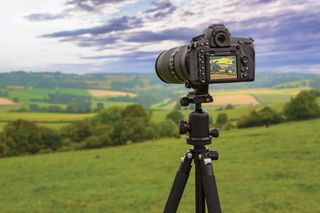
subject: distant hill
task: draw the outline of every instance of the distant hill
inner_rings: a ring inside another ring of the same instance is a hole
[[[129,73],[125,74],[103,74],[101,73],[77,75],[79,74],[67,74],[59,72],[36,72],[14,71],[12,72],[4,73],[0,73],[0,87],[19,86],[43,88],[54,88],[58,87],[77,88],[92,88],[109,89],[127,91],[137,88],[152,87],[160,87],[164,85],[154,73],[146,74]],[[254,82],[244,83],[220,84],[211,85],[213,89],[226,89],[249,88],[290,88],[303,86],[306,87],[320,88],[320,75],[315,74],[291,73],[270,73],[263,72],[259,73],[256,73],[256,78]]]

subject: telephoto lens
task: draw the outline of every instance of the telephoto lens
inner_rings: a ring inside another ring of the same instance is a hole
[[[170,49],[161,53],[158,57],[155,66],[156,72],[159,78],[163,81],[167,83],[181,84],[186,82],[187,81],[189,77],[187,59],[188,45],[183,46]]]

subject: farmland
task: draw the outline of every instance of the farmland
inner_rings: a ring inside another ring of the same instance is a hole
[[[227,113],[230,120],[237,120],[241,115],[245,114],[251,110],[260,108],[265,105],[268,105],[279,111],[281,111],[283,104],[300,91],[307,88],[282,89],[263,88],[259,89],[225,90],[212,90],[211,93],[214,97],[214,103],[206,104],[204,106],[209,112],[213,119],[220,113]],[[41,100],[46,97],[49,93],[53,91],[65,94],[69,94],[80,95],[86,97],[90,97],[90,93],[86,90],[83,89],[63,88],[53,90],[45,89],[34,89],[30,88],[22,91],[16,89],[13,91],[9,91],[9,95],[13,100],[16,96],[20,102],[10,106],[6,105],[0,106],[0,130],[8,122],[13,120],[20,119],[29,120],[48,127],[59,128],[68,123],[84,119],[88,117],[92,117],[95,113],[80,113],[82,114],[71,113],[29,112],[9,112],[13,109],[31,104],[36,104],[42,106],[48,106],[55,105],[66,109],[66,104],[52,104],[41,101],[34,101],[37,100]],[[154,104],[151,108],[153,112],[153,121],[158,122],[164,120],[168,112],[173,109],[178,100],[178,96],[176,100],[169,98]],[[91,104],[93,110],[100,102],[105,108],[114,107],[124,107],[135,102],[125,101],[109,101],[107,97],[98,95],[100,97],[93,97]],[[106,90],[110,94],[115,95],[132,94],[124,92],[114,91],[113,92]],[[230,104],[234,106],[234,108],[228,110],[218,108],[226,105]],[[182,112],[186,118],[189,111],[185,109]]]
[[[4,98],[0,98],[0,105],[15,105],[15,103],[9,99]]]
[[[179,163],[179,159],[188,147],[182,139],[165,139],[132,145],[95,150],[11,158],[0,160],[0,183],[1,189],[0,204],[0,212],[106,212],[161,212],[168,194],[174,175]],[[253,128],[245,130],[234,130],[221,132],[221,137],[215,140],[213,146],[220,152],[220,159],[214,163],[223,212],[251,213],[268,212],[282,213],[297,212],[315,213],[319,211],[320,183],[318,166],[320,162],[319,147],[319,130],[320,120],[287,123],[266,128]],[[178,212],[194,212],[194,180],[192,171]]]
[[[135,97],[136,95],[136,94],[125,92],[118,91],[106,90],[88,90],[91,95],[95,97],[101,97],[116,96],[116,97],[119,96],[124,96]]]
[[[155,123],[164,120],[169,111],[175,108],[180,98],[188,92],[182,85],[172,85],[168,86],[160,82],[155,75],[143,74],[105,74],[71,75],[59,73],[36,73],[14,72],[1,75],[0,84],[0,95],[5,94],[6,96],[0,98],[14,104],[12,105],[0,105],[0,130],[8,122],[19,118],[33,121],[39,124],[55,128],[59,128],[66,124],[92,116],[101,108],[122,107],[135,103],[141,104],[153,111],[152,119]],[[219,113],[227,113],[228,117],[231,121],[235,121],[243,115],[254,109],[258,109],[264,106],[269,106],[280,112],[284,104],[302,90],[309,89],[312,81],[318,77],[312,75],[284,74],[271,75],[267,74],[259,74],[259,78],[253,83],[247,84],[212,85],[210,93],[214,96],[214,103],[210,104],[205,104],[203,108],[207,109],[214,120]],[[78,112],[81,108],[73,111],[68,109],[72,103],[72,97],[78,101],[87,100],[86,105],[87,109],[80,113]],[[181,111],[186,117],[190,109],[182,109]],[[223,107],[228,104],[232,104],[233,108],[228,110]],[[304,81],[298,81],[301,77]],[[64,98],[69,95],[70,99]],[[250,88],[251,84],[255,87]],[[64,101],[59,100],[63,97]]]

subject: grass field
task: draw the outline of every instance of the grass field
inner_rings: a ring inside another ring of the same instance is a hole
[[[96,150],[12,158],[0,160],[0,212],[10,213],[57,212],[119,212],[124,213],[161,212],[165,202],[181,157],[184,153],[188,146],[183,139],[165,139],[126,146]],[[214,141],[214,145],[220,153],[220,160],[214,163],[223,212],[250,213],[263,213],[267,212],[280,213],[315,213],[320,212],[320,167],[320,135],[319,130],[320,120],[309,121],[290,123],[272,126],[268,128],[255,128],[222,132],[220,138]],[[183,197],[178,212],[194,212],[194,180],[192,171]]]
[[[72,94],[77,95],[90,96],[89,92],[88,91],[84,89],[70,88],[58,88],[54,89],[36,88],[26,88],[28,89],[20,90],[9,90],[9,98],[12,99],[16,97],[21,101],[23,102],[26,101],[31,101],[32,99],[36,99],[40,100],[47,96],[50,93],[58,92]]]

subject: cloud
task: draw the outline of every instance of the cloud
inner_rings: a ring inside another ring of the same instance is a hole
[[[154,42],[166,40],[180,40],[187,41],[191,40],[192,36],[199,32],[197,31],[199,30],[192,28],[178,28],[174,29],[169,29],[158,32],[146,31],[142,31],[135,33],[130,34],[127,38],[126,41],[133,42]]]
[[[101,10],[104,6],[109,5],[121,4],[130,2],[131,4],[132,0],[68,0],[65,4],[69,6],[69,5],[73,6],[78,9],[81,10],[88,12],[92,12],[97,10]]]
[[[108,34],[106,33],[121,31],[141,26],[142,22],[139,18],[123,16],[123,17],[118,18],[110,20],[109,22],[101,26],[99,26],[88,28],[66,31],[61,31],[49,34],[43,35],[42,36],[42,37],[49,38],[72,37],[80,36],[86,34],[93,35]]]
[[[85,56],[80,58],[88,60],[105,59],[117,59],[125,61],[139,60],[148,60],[151,58],[155,58],[159,52],[157,51],[136,51],[138,52],[130,53],[126,53],[110,55],[105,55],[91,56],[87,57]]]
[[[176,6],[173,5],[172,2],[165,0],[167,1],[162,1],[154,2],[153,4],[154,6],[150,9],[146,10],[145,12],[149,18],[155,19],[159,19],[164,17],[167,16],[172,13],[176,10]]]
[[[113,14],[111,19],[107,15],[102,17],[99,23],[95,22],[92,26],[83,26],[68,30],[55,31],[40,37],[56,39],[62,42],[72,43],[84,48],[93,48],[99,51],[97,55],[82,56],[81,60],[100,60],[110,67],[124,67],[128,65],[138,64],[140,68],[151,70],[153,69],[154,58],[158,52],[190,41],[193,36],[201,33],[204,28],[213,23],[224,23],[234,37],[254,37],[255,43],[258,69],[270,70],[280,67],[285,67],[289,64],[293,65],[300,64],[313,66],[319,64],[320,56],[318,52],[320,35],[320,3],[312,0],[234,0],[226,1],[220,0],[213,3],[203,0],[192,0],[188,1],[180,0],[158,0],[144,7],[139,3],[132,0],[67,0],[66,5],[74,10],[88,12],[94,15],[96,11],[107,14],[111,7],[120,7],[126,9]],[[129,2],[132,6],[125,7]],[[74,18],[69,14],[69,18]],[[141,63],[145,63],[144,67]]]
[[[24,17],[30,21],[34,22],[47,21],[53,20],[60,19],[64,18],[64,15],[62,14],[58,14],[42,13],[33,13],[35,14],[31,14]]]

